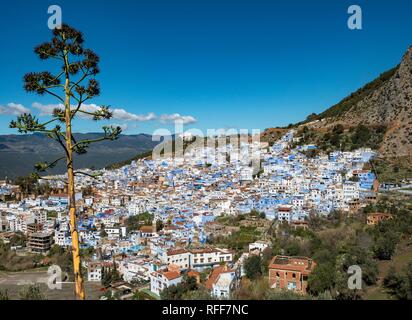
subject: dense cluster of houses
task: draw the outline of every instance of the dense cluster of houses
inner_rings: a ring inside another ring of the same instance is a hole
[[[215,297],[228,297],[242,274],[242,257],[234,262],[234,252],[205,244],[209,236],[215,233],[213,223],[218,216],[247,214],[253,210],[263,213],[267,220],[279,220],[298,226],[305,226],[311,214],[327,215],[336,210],[353,212],[374,199],[377,186],[374,174],[365,169],[365,165],[374,155],[373,150],[365,149],[348,152],[339,152],[313,157],[306,156],[304,151],[317,148],[311,144],[290,148],[300,140],[292,130],[271,146],[266,143],[258,143],[253,146],[243,145],[228,157],[223,153],[233,149],[231,145],[213,151],[216,156],[211,158],[207,148],[189,151],[183,159],[138,160],[117,170],[101,170],[98,177],[78,176],[76,183],[77,192],[76,197],[79,216],[78,227],[82,248],[94,247],[97,253],[85,265],[88,270],[87,277],[89,281],[101,281],[103,269],[115,266],[126,282],[141,281],[150,283],[151,292],[158,294],[165,288],[182,281],[184,273],[190,272],[194,275],[207,268],[213,269],[206,285]],[[53,243],[67,248],[71,244],[65,186],[61,181],[48,181],[54,189],[62,192],[46,196],[31,197],[12,202],[0,202],[0,230],[5,234],[19,231],[29,235],[28,248],[35,252],[47,252]],[[304,260],[290,260],[278,256],[271,265],[271,286],[282,286],[282,281],[275,280],[282,274],[276,269],[280,265],[292,264],[290,279],[299,279],[299,283],[285,285],[289,288],[304,290],[304,282],[314,263]],[[126,219],[146,212],[152,214],[152,224],[143,226],[138,230],[127,230]],[[263,251],[268,244],[262,241],[250,245],[250,253]],[[258,157],[260,168],[249,167],[251,157]],[[4,184],[0,189],[0,194],[6,193],[11,186]],[[92,190],[86,194],[82,190]]]

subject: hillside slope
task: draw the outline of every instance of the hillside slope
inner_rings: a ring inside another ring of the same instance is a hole
[[[343,100],[339,103],[320,114],[316,118],[321,121],[309,124],[313,128],[326,128],[335,126],[340,123],[345,127],[351,127],[362,125],[371,127],[386,126],[386,132],[383,138],[379,150],[382,156],[387,157],[412,156],[412,47],[410,47],[403,57],[399,66],[384,73],[378,78]]]

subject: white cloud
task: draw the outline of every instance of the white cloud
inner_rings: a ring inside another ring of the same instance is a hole
[[[150,121],[156,119],[156,115],[152,112],[145,115],[137,115],[126,111],[126,110],[118,108],[110,108],[113,114],[112,119],[118,120],[131,121],[139,121],[137,122]],[[55,108],[64,108],[64,104],[51,104],[45,105],[38,103],[33,103],[32,106],[40,111],[39,116],[44,116],[51,115]],[[83,104],[81,110],[93,113],[99,110],[100,106],[93,104]],[[79,117],[91,119],[91,116],[83,113],[78,113]],[[76,108],[76,106],[72,104],[72,109]]]
[[[31,106],[40,111],[39,116],[47,116],[52,115],[54,109],[58,108],[63,109],[65,105],[61,104],[50,104],[44,105],[36,102],[32,104],[33,105]]]
[[[30,113],[30,109],[29,109],[25,107],[21,104],[11,103],[9,103],[5,106],[0,105],[0,115],[11,115],[18,116],[25,113]]]
[[[148,115],[136,115],[128,112],[123,109],[113,109],[113,118],[116,119],[132,121],[150,121],[156,119],[156,115],[153,113],[152,112],[147,114]]]
[[[112,124],[112,126],[116,127],[120,127],[122,130],[122,132],[126,132],[129,128],[128,124],[124,123],[122,124]]]
[[[120,108],[110,108],[113,114],[112,120],[130,121],[141,122],[152,121],[158,119],[163,123],[174,122],[180,122],[183,124],[191,124],[197,122],[197,121],[194,117],[189,115],[183,116],[178,113],[170,114],[164,114],[159,117],[154,113],[150,112],[146,114],[135,114],[128,112],[124,109]],[[50,116],[56,108],[64,109],[64,104],[43,104],[36,102],[31,106],[39,111],[39,116]],[[30,110],[22,105],[11,103],[9,103],[6,108],[0,105],[0,114],[11,114],[16,115],[30,112]],[[82,104],[82,110],[92,113],[99,110],[100,106],[93,104]],[[82,113],[78,113],[79,117],[86,119],[91,119],[92,116]],[[72,104],[72,109],[76,108],[76,106]]]
[[[163,122],[180,122],[184,124],[189,124],[197,122],[197,120],[192,116],[183,116],[177,113],[173,114],[169,114],[171,115],[164,114],[160,116],[160,120]]]

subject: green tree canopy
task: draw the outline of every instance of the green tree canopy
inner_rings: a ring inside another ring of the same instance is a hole
[[[258,255],[252,255],[246,259],[244,263],[244,267],[246,275],[249,279],[253,280],[258,278],[262,276],[262,258]]]

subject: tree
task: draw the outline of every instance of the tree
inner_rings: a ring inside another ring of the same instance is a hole
[[[244,263],[245,272],[247,277],[252,280],[254,280],[258,278],[262,275],[262,260],[260,256],[258,255],[252,255],[252,256],[246,259]]]
[[[59,255],[63,255],[65,251],[64,248],[56,244],[54,244],[50,249],[47,255],[50,257],[56,256]]]
[[[102,267],[102,271],[101,282],[103,286],[108,287],[109,287],[111,283],[122,280],[121,279],[121,277],[117,269],[116,264],[117,263],[113,262],[113,268],[107,267],[108,268]]]
[[[284,289],[285,290],[277,291],[272,290],[267,293],[265,297],[266,300],[273,300],[271,301],[280,300],[313,300],[313,297],[309,295],[303,295],[293,291]]]
[[[231,298],[237,300],[264,300],[268,294],[272,290],[269,286],[268,280],[263,277],[252,281],[246,278],[242,278],[238,286],[231,295]]]
[[[121,132],[121,127],[103,126],[104,135],[96,139],[77,141],[72,132],[72,122],[79,113],[96,120],[109,119],[113,116],[108,106],[102,106],[95,109],[85,108],[84,103],[100,94],[100,85],[94,77],[99,73],[99,58],[92,50],[83,48],[83,34],[72,27],[64,24],[59,28],[53,29],[53,39],[36,47],[34,51],[42,60],[53,59],[61,64],[61,72],[55,75],[47,71],[27,73],[24,77],[24,87],[26,91],[54,97],[60,103],[59,107],[55,108],[49,121],[42,123],[34,116],[26,113],[17,117],[17,121],[11,121],[10,127],[17,129],[19,133],[42,133],[59,143],[64,152],[62,156],[54,161],[35,164],[36,172],[33,177],[40,178],[39,173],[54,167],[61,161],[65,160],[67,171],[67,181],[63,181],[67,184],[69,202],[70,228],[72,239],[72,250],[75,280],[75,287],[76,297],[81,300],[86,299],[81,271],[80,250],[77,223],[75,195],[75,175],[90,175],[83,172],[74,170],[74,154],[80,155],[87,153],[87,149],[92,143],[105,140],[117,140]],[[75,104],[70,103],[74,100]]]
[[[160,296],[162,300],[181,300],[182,296],[184,293],[182,286],[179,284],[177,285],[172,285],[167,287],[160,292]]]
[[[20,191],[24,194],[22,195],[26,195],[34,193],[35,189],[36,189],[37,179],[31,176],[27,176],[23,177],[17,177],[15,181],[15,183],[20,187]]]
[[[352,148],[354,149],[364,146],[362,145],[366,145],[371,136],[371,132],[369,128],[363,125],[358,125],[356,128],[354,133],[351,138],[352,144]]]
[[[45,300],[45,296],[44,295],[41,291],[39,287],[36,285],[29,285],[21,290],[19,293],[20,300]]]
[[[8,291],[7,289],[3,290],[0,290],[0,301],[9,300]]]
[[[403,283],[404,290],[403,291],[403,298],[410,300],[412,300],[412,262],[409,262],[407,266],[405,267],[404,272],[405,274],[403,280],[404,280]]]
[[[50,218],[57,218],[58,216],[58,215],[57,211],[53,210],[47,212],[47,217]]]
[[[379,237],[376,242],[374,248],[375,257],[379,259],[380,260],[390,260],[395,251],[396,247],[396,242],[394,238],[395,237],[390,236],[390,232],[385,234],[387,235]]]
[[[192,291],[193,292],[198,290],[198,286],[196,280],[196,278],[185,275],[183,278],[182,282],[181,282],[176,285],[172,285],[166,288],[160,292],[160,296],[162,300],[180,300],[184,299],[184,296],[190,296]]]
[[[27,241],[27,237],[21,232],[16,232],[10,239],[10,246],[20,246],[24,247],[25,246]]]
[[[376,283],[378,278],[379,271],[378,270],[378,266],[375,260],[373,260],[372,255],[366,250],[358,246],[354,246],[349,248],[348,252],[344,255],[344,259],[342,272],[346,272],[351,265],[357,265],[361,267],[362,271],[362,278],[364,282],[368,285],[372,285]]]
[[[132,231],[139,230],[141,225],[151,225],[153,220],[153,215],[148,212],[144,212],[133,216],[128,217],[125,222],[125,227],[126,225],[127,230]]]
[[[157,232],[161,231],[164,227],[164,224],[162,220],[157,220],[156,223],[156,230]]]
[[[270,247],[266,247],[262,252],[262,271],[266,273],[268,272],[268,268],[271,261],[274,255],[274,249]]]
[[[290,256],[295,256],[299,255],[300,251],[300,247],[297,241],[291,241],[290,244],[289,242],[285,248],[286,254]]]
[[[204,287],[202,287],[204,286],[200,287],[196,290],[189,291],[184,293],[182,296],[182,300],[212,300],[212,298],[209,291]]]
[[[335,273],[336,273],[334,264],[330,263],[323,264],[317,265],[313,271],[309,276],[308,281],[308,289],[309,293],[316,295],[322,294],[326,291],[330,291],[334,286],[335,282]]]
[[[332,130],[332,132],[339,135],[343,133],[344,132],[344,128],[342,124],[338,124],[334,126]]]
[[[384,287],[394,292],[398,291],[400,288],[402,284],[402,280],[400,276],[398,275],[394,266],[391,266],[388,271],[387,274],[384,279],[383,282]]]
[[[183,282],[182,283],[184,287],[185,291],[191,291],[196,290],[198,286],[197,284],[197,280],[196,278],[191,276],[187,276],[187,274],[185,274],[183,278]]]
[[[412,262],[410,262],[404,269],[402,273],[398,274],[393,266],[389,270],[385,278],[383,283],[385,288],[389,289],[390,293],[395,296],[399,299],[406,300],[412,300]]]
[[[361,298],[361,294],[362,290],[354,289],[350,289],[348,286],[348,275],[347,271],[342,269],[342,261],[338,261],[337,263],[338,269],[335,276],[335,282],[333,291],[333,295],[335,299],[340,300],[360,300]]]
[[[317,119],[318,117],[319,116],[315,113],[311,113],[311,114],[307,116],[306,120],[309,121],[313,121]]]

